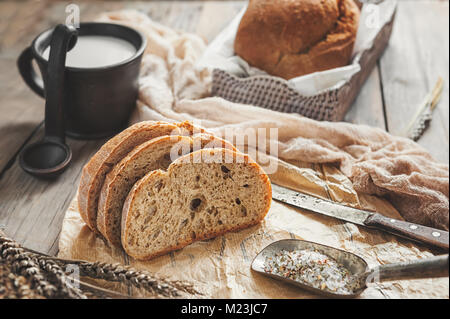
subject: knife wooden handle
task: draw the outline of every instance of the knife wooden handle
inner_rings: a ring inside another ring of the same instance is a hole
[[[437,247],[447,250],[449,250],[449,232],[416,224],[389,218],[377,213],[375,213],[369,217],[365,222],[365,225],[383,230],[395,235],[413,240]]]
[[[449,255],[443,255],[441,256],[436,256],[428,258],[393,264],[387,264],[378,266],[370,271],[371,279],[376,281],[413,279],[449,277]]]

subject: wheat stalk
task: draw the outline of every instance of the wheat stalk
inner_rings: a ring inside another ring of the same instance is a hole
[[[179,281],[170,281],[144,271],[139,271],[132,268],[118,264],[113,264],[62,259],[48,256],[32,250],[22,247],[12,240],[2,235],[0,230],[0,261],[3,259],[11,268],[14,273],[19,274],[30,279],[33,289],[40,295],[47,298],[87,298],[87,295],[66,280],[67,278],[63,268],[68,265],[77,265],[81,276],[121,283],[130,284],[135,287],[144,289],[155,297],[180,297],[183,293],[193,295],[202,295],[190,284]],[[79,281],[80,286],[101,297],[127,298],[127,296],[93,286]]]

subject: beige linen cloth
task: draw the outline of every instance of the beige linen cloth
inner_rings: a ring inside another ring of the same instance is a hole
[[[366,126],[343,123],[318,122],[295,114],[286,114],[247,105],[234,104],[219,98],[208,97],[211,81],[210,70],[197,68],[196,64],[206,47],[205,42],[198,36],[173,30],[154,22],[145,15],[134,11],[121,11],[102,15],[99,20],[125,24],[141,30],[147,37],[148,45],[143,59],[138,104],[131,122],[147,120],[181,121],[190,120],[217,134],[229,137],[231,131],[235,142],[242,133],[249,129],[278,128],[278,139],[270,140],[271,135],[267,134],[266,145],[275,146],[279,158],[278,169],[269,175],[272,181],[301,191],[356,207],[377,211],[387,216],[449,230],[448,214],[449,180],[448,165],[438,163],[419,145],[407,139],[393,136],[379,129]],[[171,278],[191,281],[205,297],[224,298],[310,298],[316,296],[251,272],[250,265],[256,253],[273,241],[288,238],[298,238],[317,242],[351,251],[366,259],[370,266],[424,258],[433,255],[428,249],[380,232],[367,229],[293,208],[274,201],[268,215],[261,225],[206,241],[197,242],[183,249],[147,262],[139,262],[127,257],[122,250],[110,247],[89,231],[80,218],[75,199],[65,216],[59,244],[59,257],[94,261],[121,262]],[[360,297],[367,298],[448,298],[448,278],[373,283]],[[248,151],[262,145],[249,143],[236,143],[239,150]],[[127,287],[113,286],[126,292]],[[140,296],[143,292],[133,291],[133,295]]]

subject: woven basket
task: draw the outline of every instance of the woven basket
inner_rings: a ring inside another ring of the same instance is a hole
[[[359,63],[361,67],[360,71],[352,76],[350,80],[338,88],[325,90],[314,96],[304,96],[291,87],[286,80],[278,77],[264,75],[241,78],[220,69],[214,69],[213,74],[212,94],[233,102],[254,105],[273,110],[289,113],[297,113],[316,120],[335,121],[341,121],[358,94],[362,86],[366,80],[389,42],[396,13],[396,8],[390,21],[384,25],[376,37],[371,48],[362,52],[359,60],[352,63]]]

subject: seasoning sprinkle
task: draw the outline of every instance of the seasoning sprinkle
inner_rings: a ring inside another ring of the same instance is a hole
[[[335,293],[344,294],[351,294],[357,288],[357,283],[354,276],[352,276],[348,269],[334,259],[316,250],[308,250],[294,250],[293,251],[283,250],[272,257],[266,257],[264,268],[265,272],[278,275],[287,278],[291,279],[315,288]]]

